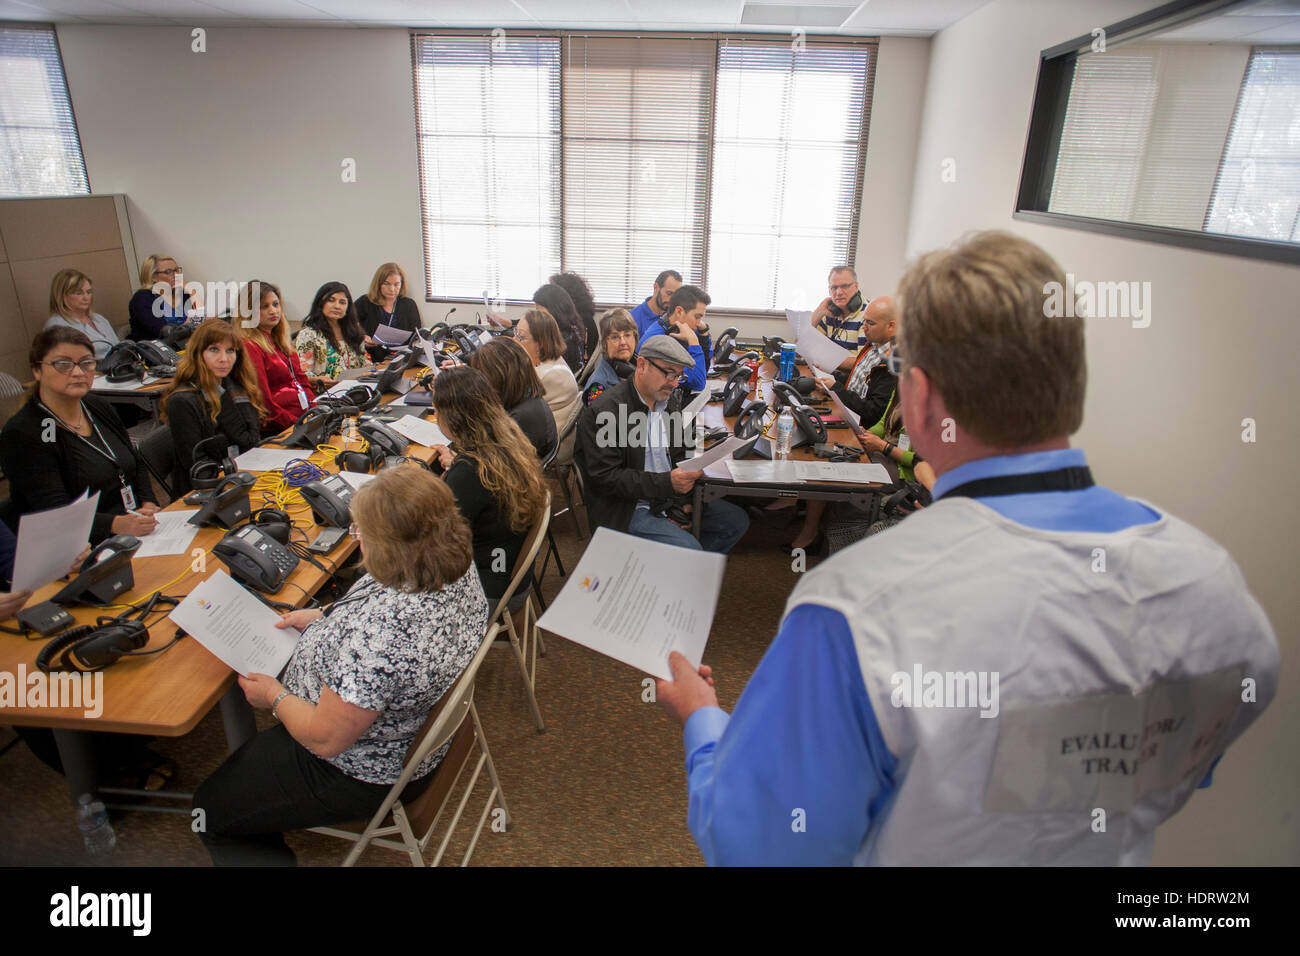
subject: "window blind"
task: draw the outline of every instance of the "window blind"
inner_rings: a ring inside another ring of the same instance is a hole
[[[481,296],[528,299],[539,283],[560,266],[560,40],[556,37],[454,37],[414,35],[412,39],[422,217],[429,294],[439,296],[473,298]]]
[[[57,41],[52,27],[5,24],[0,27],[0,196],[39,196],[89,194],[88,178],[68,93]]]
[[[587,277],[598,303],[638,303],[650,293],[654,277],[667,268],[679,270],[688,284],[704,282],[709,152],[716,43],[703,38],[566,37],[563,78],[564,266]]]
[[[852,263],[860,214],[862,174],[875,53],[875,44],[821,44],[807,41],[800,50],[788,40],[777,41],[725,38],[719,42],[707,289],[717,304],[741,308],[806,308],[825,297],[824,278],[833,264]]]
[[[1281,241],[1300,242],[1300,49],[1253,51],[1238,101],[1204,226],[1209,231]]]

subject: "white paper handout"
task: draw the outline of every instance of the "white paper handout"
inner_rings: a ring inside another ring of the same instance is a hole
[[[359,489],[361,486],[378,476],[374,473],[364,473],[345,471],[341,471],[338,476],[354,489]]]
[[[122,382],[110,382],[105,376],[96,376],[92,385],[92,390],[99,391],[107,390],[116,391],[131,391],[146,385],[152,384],[160,380],[158,377],[148,375],[141,381],[133,378]]]
[[[725,556],[655,542],[599,527],[562,590],[539,620],[537,626],[660,678],[671,679],[667,656],[673,649],[681,652],[695,668],[700,665],[716,608],[725,565]]]
[[[66,574],[77,557],[87,546],[100,495],[97,491],[92,498],[84,494],[70,504],[49,510],[25,514],[20,519],[12,581],[12,591],[33,590],[56,580]]]
[[[403,346],[410,340],[412,333],[408,331],[384,324],[380,324],[372,337],[381,344],[387,346]]]
[[[725,463],[730,472],[732,480],[738,483],[800,483],[803,479],[799,477],[795,468],[796,462],[788,460],[769,461],[760,459],[750,460],[739,460],[729,459]]]
[[[420,445],[431,446],[438,444],[449,445],[450,441],[437,425],[412,415],[406,415],[391,424],[391,428],[410,440]]]
[[[253,472],[279,470],[283,469],[290,461],[308,456],[311,452],[306,449],[288,449],[256,447],[238,456],[235,461],[238,470]]]
[[[814,329],[811,323],[811,313],[786,310],[787,320],[792,329],[796,330],[796,351],[810,363],[825,369],[836,369],[854,353]]]
[[[709,466],[731,456],[737,451],[752,448],[759,436],[744,439],[732,436],[699,455],[680,461],[677,466],[686,471],[703,471]]]
[[[187,553],[191,542],[199,528],[188,523],[190,517],[197,513],[198,509],[184,509],[175,511],[161,511],[154,514],[157,525],[154,531],[142,537],[141,547],[136,552],[135,557],[146,557]]]
[[[265,605],[220,569],[199,585],[168,615],[172,620],[223,662],[244,676],[256,673],[278,675],[290,658],[300,633],[294,628],[276,628],[280,615]]]
[[[683,427],[689,427],[691,423],[695,418],[708,403],[711,396],[710,388],[707,388],[696,394],[692,400],[682,411],[682,417]]]
[[[885,466],[877,463],[842,463],[828,462],[794,461],[795,472],[802,481],[830,481],[860,483],[874,483],[891,484],[892,481]]]

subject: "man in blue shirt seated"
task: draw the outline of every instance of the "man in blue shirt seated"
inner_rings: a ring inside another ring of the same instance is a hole
[[[1010,233],[981,233],[915,261],[900,283],[898,398],[913,446],[934,468],[933,503],[884,533],[866,538],[803,576],[788,600],[782,626],[729,716],[718,707],[709,668],[671,654],[673,682],[658,682],[657,700],[684,724],[690,829],[709,864],[1146,865],[1158,826],[1182,807],[1232,742],[1259,716],[1276,694],[1281,659],[1271,626],[1229,554],[1198,530],[1157,508],[1094,484],[1084,454],[1068,442],[1082,422],[1086,377],[1083,321],[1045,309],[1045,289],[1065,287],[1063,270],[1042,249]]]
[[[667,311],[670,298],[682,284],[682,275],[674,269],[667,269],[660,273],[654,283],[653,294],[629,312],[638,325],[638,339]]]
[[[670,335],[683,345],[695,364],[686,368],[683,381],[688,388],[698,392],[705,388],[705,378],[710,363],[711,341],[708,327],[704,320],[706,309],[712,300],[704,291],[693,285],[683,285],[674,292],[669,300],[665,314],[643,332],[638,345],[638,352],[655,336]]]

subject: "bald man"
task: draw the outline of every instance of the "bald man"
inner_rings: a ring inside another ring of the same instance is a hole
[[[834,384],[824,379],[819,379],[822,388],[834,391],[847,406],[861,417],[864,429],[877,423],[887,406],[895,388],[895,377],[889,370],[887,360],[892,353],[894,340],[897,333],[897,313],[894,301],[889,296],[881,296],[871,301],[863,311],[861,328],[867,343],[857,356],[848,358],[839,368],[848,374],[845,384]]]

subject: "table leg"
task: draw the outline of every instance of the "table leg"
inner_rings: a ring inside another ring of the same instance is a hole
[[[97,771],[92,742],[92,734],[88,732],[62,729],[54,729],[53,733],[74,807],[77,807],[80,795],[88,793],[96,796],[98,787]],[[74,828],[77,824],[75,808],[74,810]]]
[[[257,734],[253,710],[247,700],[241,687],[236,681],[220,699],[220,708],[227,742],[228,754],[233,753],[241,746]]]
[[[698,541],[701,537],[703,501],[703,486],[701,482],[697,481],[694,486],[692,492],[692,534]]]

